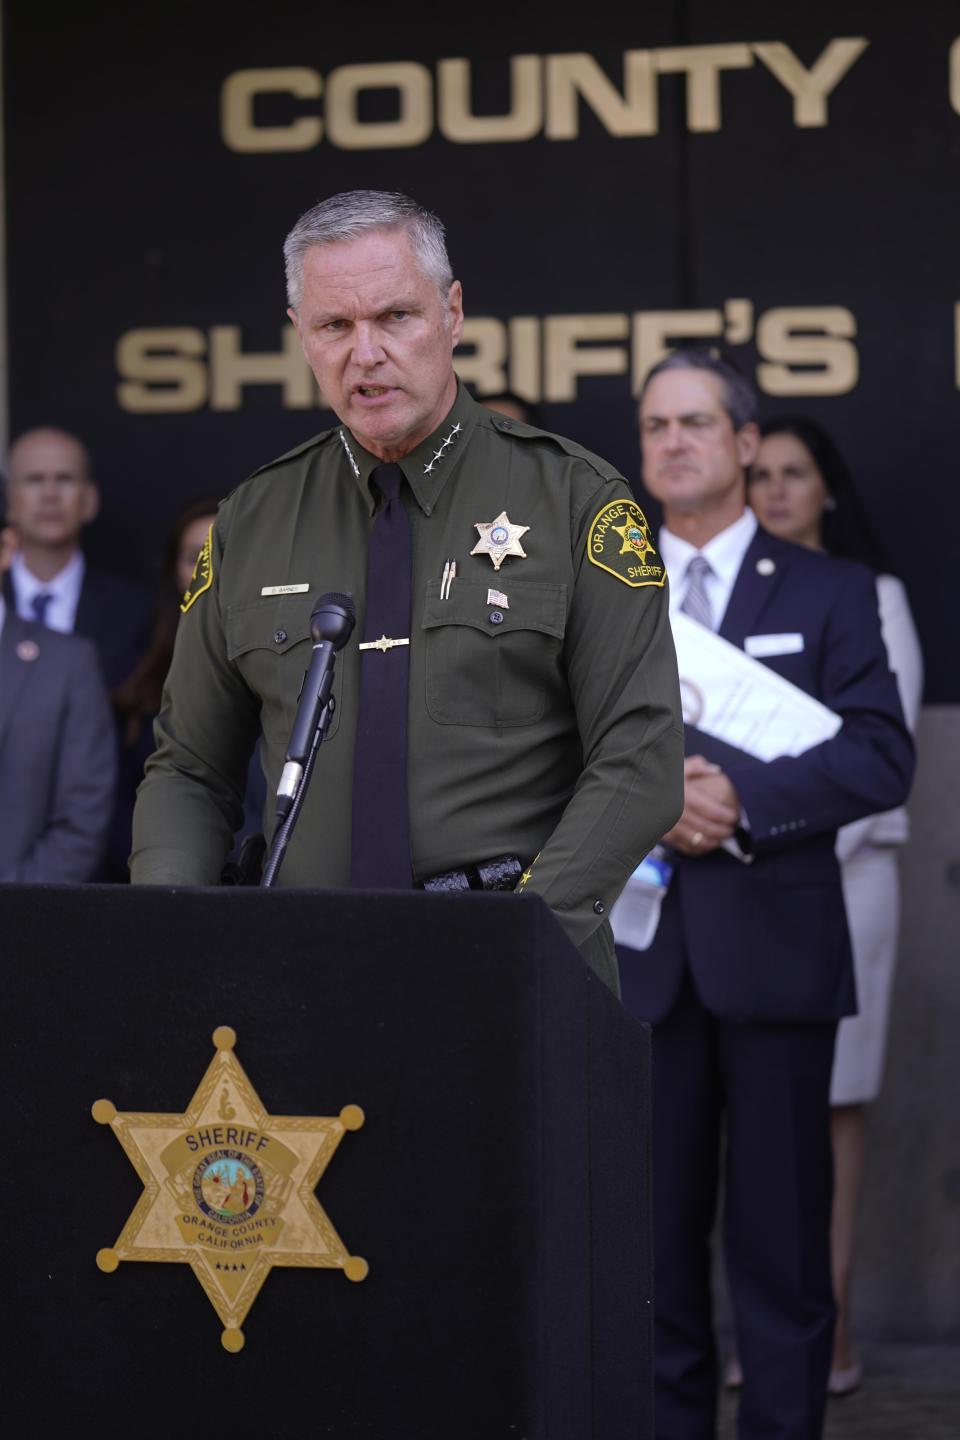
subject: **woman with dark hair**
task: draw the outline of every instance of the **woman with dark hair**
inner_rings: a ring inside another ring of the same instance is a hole
[[[210,496],[191,501],[178,512],[166,541],[151,643],[141,662],[111,697],[123,724],[123,737],[126,749],[138,757],[141,778],[144,761],[153,749],[152,721],[159,712],[162,689],[170,666],[180,614],[180,601],[189,584],[201,548],[217,513],[218,501]]]
[[[832,1267],[838,1310],[830,1393],[842,1395],[858,1387],[863,1373],[850,1333],[849,1299],[865,1150],[865,1106],[880,1092],[899,924],[899,881],[897,851],[908,837],[908,819],[903,808],[844,826],[837,839],[857,983],[859,1012],[839,1025],[831,1089],[831,1129],[835,1172],[831,1235]],[[791,416],[770,420],[761,427],[762,442],[750,476],[748,499],[761,525],[780,538],[866,563],[876,574],[882,631],[909,728],[915,730],[922,690],[922,655],[904,588],[874,537],[845,462],[831,436],[809,417]]]
[[[180,616],[180,602],[193,576],[199,554],[217,514],[219,500],[205,496],[188,503],[178,512],[166,541],[160,585],[156,604],[153,639],[142,661],[111,697],[122,723],[124,748],[121,763],[122,772],[132,776],[133,789],[142,778],[145,762],[154,749],[153,722],[160,709],[163,687],[170,667]],[[231,858],[236,856],[243,839],[262,830],[265,799],[265,785],[258,749],[250,759],[244,803],[244,817]]]

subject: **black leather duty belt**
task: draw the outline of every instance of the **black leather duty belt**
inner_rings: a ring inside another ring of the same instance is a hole
[[[513,891],[524,869],[518,857],[512,856],[502,856],[466,866],[462,869],[442,873],[423,881],[423,890],[431,892],[492,891]]]

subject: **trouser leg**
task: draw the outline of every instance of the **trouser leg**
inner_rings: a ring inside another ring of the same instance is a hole
[[[718,1021],[718,1045],[727,1103],[725,1238],[728,1277],[744,1377],[738,1419],[740,1440],[818,1440],[822,1433],[835,1313],[831,1284],[829,1239],[832,1180],[828,1100],[835,1024],[738,1024]]]
[[[679,1002],[667,1019],[654,1027],[652,1048],[654,1248],[656,1440],[714,1440],[717,1380],[711,1296],[709,1240],[715,1213],[718,1177],[719,1128],[722,1105],[711,1016],[704,1011],[687,979]]]

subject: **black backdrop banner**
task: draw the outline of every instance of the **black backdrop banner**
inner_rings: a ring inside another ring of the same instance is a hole
[[[927,702],[960,702],[960,669],[941,594],[956,570],[960,493],[955,479],[960,376],[960,278],[956,271],[960,137],[960,10],[933,0],[907,7],[843,0],[786,7],[740,0],[660,0],[626,11],[604,0],[563,16],[547,5],[382,16],[381,9],[170,4],[147,9],[114,3],[64,8],[17,0],[3,5],[11,434],[44,422],[75,430],[90,446],[105,502],[89,546],[103,564],[151,579],[172,514],[193,495],[227,492],[252,469],[331,423],[285,318],[281,241],[300,212],[336,190],[364,187],[406,190],[442,216],[470,320],[457,367],[480,395],[509,387],[541,403],[546,423],[608,457],[640,488],[632,394],[646,366],[683,338],[723,344],[760,389],[764,413],[808,412],[831,428],[849,458],[875,527],[909,588],[927,659]]]

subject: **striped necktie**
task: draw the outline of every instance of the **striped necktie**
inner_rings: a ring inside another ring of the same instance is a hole
[[[711,603],[706,586],[707,579],[715,573],[709,561],[699,554],[693,557],[686,568],[687,584],[685,594],[679,608],[684,613],[710,630],[714,630],[714,621]]]

